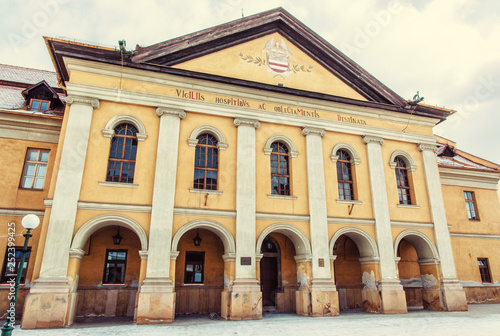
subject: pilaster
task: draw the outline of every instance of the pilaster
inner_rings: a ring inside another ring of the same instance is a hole
[[[228,301],[228,314],[230,319],[239,320],[258,319],[262,318],[262,296],[259,284],[256,278],[256,265],[255,250],[256,234],[255,230],[256,220],[256,167],[255,132],[260,126],[259,121],[253,119],[235,118],[234,125],[238,128],[237,149],[237,175],[236,198],[236,248],[235,277],[230,294],[226,301]]]
[[[329,315],[334,316],[339,314],[338,292],[332,279],[328,235],[327,209],[323,157],[322,138],[326,133],[324,129],[304,127],[301,132],[306,138],[307,181],[308,187],[308,193],[312,255],[312,278],[310,287],[311,297],[311,316],[320,316]]]
[[[463,311],[468,310],[465,293],[457,278],[450,237],[447,222],[439,174],[436,159],[437,148],[435,144],[419,144],[418,147],[422,154],[427,191],[432,220],[434,224],[434,230],[436,245],[439,253],[441,270],[441,292],[444,309],[451,311]]]
[[[382,146],[385,142],[383,138],[365,135],[362,141],[367,145],[367,149],[370,183],[372,201],[375,223],[375,228],[380,259],[379,258],[380,280],[378,286],[381,298],[381,311],[384,313],[406,313],[407,309],[405,295],[403,288],[398,279],[393,248],[393,242],[388,201],[384,167],[382,155]]]
[[[174,286],[170,276],[171,261],[170,254],[171,247],[176,178],[177,169],[180,122],[186,115],[185,111],[166,107],[157,107],[156,113],[160,120],[153,194],[146,272],[146,277],[142,283],[138,297],[137,324],[160,323],[168,323],[173,322],[175,314],[175,297]]]
[[[59,166],[51,211],[39,277],[35,282],[27,297],[22,323],[24,329],[62,327],[72,323],[76,301],[71,292],[75,280],[67,277],[70,256],[69,252],[73,234],[77,209],[77,204],[80,192],[88,145],[92,117],[94,108],[99,108],[99,100],[91,98],[69,95],[65,101],[70,107],[66,113],[67,121]]]

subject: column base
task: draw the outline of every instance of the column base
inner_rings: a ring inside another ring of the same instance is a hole
[[[68,279],[64,277],[58,277],[56,278],[40,278],[34,281],[34,284],[26,298],[25,302],[25,306],[21,323],[21,329],[61,328],[73,323],[76,311],[77,301],[77,292],[70,292],[70,283]]]
[[[424,309],[438,311],[446,310],[445,309],[443,305],[443,301],[440,289],[423,289],[422,292],[422,298]]]
[[[440,287],[442,300],[442,304],[445,310],[450,311],[468,311],[467,301],[464,289],[460,283],[457,279],[448,280],[446,279],[442,279]]]
[[[299,315],[306,316],[310,316],[311,312],[311,301],[310,303],[311,298],[310,291],[308,290],[298,290],[295,292],[296,300],[296,313]]]
[[[310,291],[310,316],[316,317],[323,316],[335,316],[339,315],[339,298],[338,293],[332,279],[315,279],[313,278],[311,282]]]
[[[139,324],[152,324],[173,323],[175,316],[175,302],[176,294],[174,291],[174,287],[170,279],[145,279],[138,294],[137,314],[136,323]]]
[[[380,293],[381,303],[381,313],[388,314],[402,314],[407,313],[406,295],[401,284],[399,280],[385,279],[387,280],[380,280],[378,287]]]
[[[362,305],[363,311],[370,313],[381,313],[382,311],[382,305],[381,300],[380,293],[378,290],[374,289],[363,289],[361,293],[362,297]]]
[[[223,300],[229,301],[227,305],[222,304],[222,307],[226,307],[227,310],[224,314],[232,320],[251,320],[262,319],[262,295],[258,281],[254,279],[238,279],[234,281],[231,292],[223,292]]]

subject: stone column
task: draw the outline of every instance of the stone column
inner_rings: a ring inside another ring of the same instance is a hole
[[[36,328],[62,327],[70,323],[69,315],[72,305],[69,295],[72,284],[67,277],[70,245],[72,240],[77,210],[77,203],[79,198],[88,145],[92,117],[94,108],[99,108],[99,100],[95,99],[75,96],[69,96],[66,100],[67,104],[71,106],[66,113],[67,123],[64,131],[64,141],[60,150],[61,155],[50,216],[39,278],[35,282],[28,295],[23,316],[22,327],[27,329]]]
[[[173,322],[175,314],[175,299],[174,286],[170,278],[170,255],[172,236],[173,216],[178,153],[180,122],[186,115],[185,111],[171,108],[159,107],[155,112],[160,118],[160,124],[157,151],[149,239],[148,258],[145,278],[139,292],[137,320],[137,324],[156,323],[166,323]]]
[[[317,128],[304,127],[301,132],[306,138],[307,177],[311,240],[312,254],[312,278],[310,290],[311,292],[311,316],[320,316],[329,315],[334,316],[339,314],[338,292],[331,276],[330,263],[329,238],[327,216],[327,208],[323,159],[322,137],[326,134],[325,130]]]
[[[405,294],[402,285],[397,277],[397,273],[393,248],[393,241],[391,227],[384,166],[381,146],[385,143],[382,138],[371,136],[363,136],[363,141],[367,146],[367,150],[372,201],[375,223],[376,235],[380,259],[380,279],[378,287],[381,296],[382,310],[383,313],[407,313],[407,308]]]
[[[463,288],[457,278],[451,243],[446,216],[441,188],[440,178],[435,155],[437,150],[436,144],[419,144],[418,147],[422,154],[428,197],[432,220],[434,224],[434,230],[436,245],[439,253],[441,269],[441,284],[442,304],[445,309],[451,311],[463,311],[468,310],[466,297]]]
[[[237,151],[236,221],[236,249],[235,280],[232,289],[230,308],[230,319],[235,320],[262,319],[262,296],[259,284],[256,278],[256,260],[255,255],[256,233],[256,169],[255,130],[261,126],[257,120],[236,118],[233,123],[238,128]]]
[[[221,294],[221,316],[225,319],[230,319],[230,312],[231,296],[232,288],[235,278],[235,269],[236,253],[227,253],[222,256],[224,263],[224,290]]]

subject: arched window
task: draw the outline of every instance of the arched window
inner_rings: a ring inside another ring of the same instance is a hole
[[[271,154],[271,184],[272,194],[277,195],[290,195],[290,177],[289,162],[288,147],[280,142],[274,142],[271,146],[272,151]]]
[[[133,183],[135,168],[135,163],[137,151],[137,129],[129,123],[123,123],[114,128],[114,136],[112,141],[106,180],[112,182]]]
[[[404,160],[400,157],[396,157],[394,161],[396,165],[395,168],[397,186],[398,190],[399,200],[399,204],[403,204],[407,205],[411,204],[411,198],[410,194],[411,194],[410,186],[408,177],[407,166]]]
[[[197,136],[198,142],[196,146],[195,159],[194,186],[195,189],[217,190],[218,166],[218,157],[217,140],[213,135],[207,134]]]
[[[339,193],[339,200],[354,200],[353,187],[353,179],[351,165],[351,160],[350,156],[347,151],[340,149],[335,153],[338,157],[337,163],[337,173]]]

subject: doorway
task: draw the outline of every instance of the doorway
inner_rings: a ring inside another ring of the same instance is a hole
[[[263,309],[266,310],[272,309],[276,307],[276,293],[280,292],[280,274],[281,266],[280,268],[281,261],[279,245],[274,238],[267,236],[264,240],[261,247],[261,252],[263,256],[260,262],[260,277],[262,296]]]

